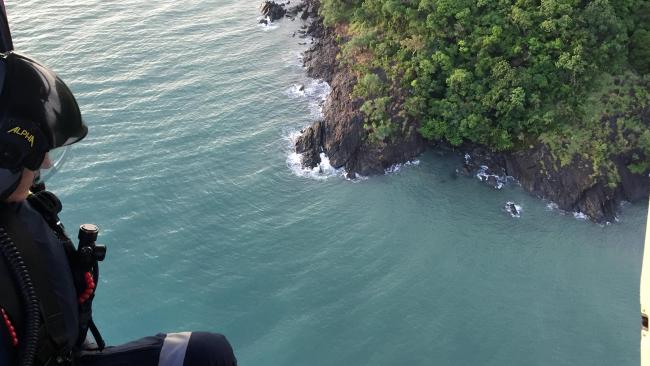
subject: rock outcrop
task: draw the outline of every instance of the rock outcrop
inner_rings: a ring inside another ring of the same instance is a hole
[[[337,57],[340,50],[337,41],[341,34],[336,34],[335,30],[324,26],[321,19],[317,16],[319,0],[305,0],[294,14],[301,13],[313,19],[305,32],[317,42],[304,54],[304,63],[309,76],[327,81],[331,87],[331,92],[324,106],[324,118],[305,129],[296,143],[296,151],[303,154],[303,166],[314,167],[320,163],[320,154],[324,152],[329,157],[331,165],[336,168],[344,167],[348,176],[380,174],[393,164],[408,161],[423,152],[426,147],[440,148],[445,143],[427,144],[417,132],[418,122],[401,119],[396,113],[392,117],[399,127],[392,136],[381,141],[372,140],[364,127],[365,117],[360,110],[363,100],[351,96],[356,79],[349,67],[340,64]],[[562,166],[545,145],[539,144],[528,149],[505,153],[495,153],[481,146],[468,144],[454,150],[468,155],[464,166],[457,170],[461,174],[474,176],[479,172],[489,184],[500,187],[510,177],[515,178],[525,190],[539,197],[553,201],[560,209],[572,212],[581,212],[598,222],[613,221],[622,201],[636,201],[648,197],[650,186],[648,177],[632,173],[627,166],[633,161],[632,154],[616,156],[614,161],[621,180],[613,184],[604,180],[601,175],[593,175],[593,167],[585,158],[577,157],[568,165]],[[650,127],[650,110],[643,114],[646,124]],[[400,102],[399,97],[395,97],[395,109]],[[398,89],[393,95],[401,94]]]
[[[294,6],[288,7],[291,3],[291,1],[287,1],[286,3],[277,3],[274,1],[267,0],[262,3],[260,10],[265,19],[260,20],[260,23],[266,23],[275,21],[284,18],[285,16],[293,20],[299,15],[302,20],[306,20],[309,18],[316,18],[318,10],[319,4],[317,1],[307,1],[301,2]]]
[[[297,152],[304,153],[303,164],[308,167],[315,167],[320,161],[320,152],[324,152],[329,157],[331,165],[337,169],[343,167],[349,177],[354,178],[357,174],[362,175],[381,174],[391,165],[412,159],[424,151],[425,143],[418,133],[415,126],[404,121],[400,121],[401,129],[384,141],[371,140],[364,126],[365,118],[360,109],[363,103],[363,99],[350,97],[357,79],[348,68],[339,64],[337,57],[339,50],[334,30],[323,26],[321,19],[316,18],[308,28],[307,34],[315,38],[317,42],[305,53],[304,64],[310,77],[325,80],[331,85],[331,91],[324,106],[324,120],[315,123],[304,131],[296,144]],[[312,9],[317,9],[316,1],[310,1]]]
[[[627,166],[633,161],[632,154],[621,155],[614,157],[614,163],[620,176],[620,182],[611,185],[603,176],[594,177],[592,164],[583,158],[577,157],[568,165],[562,166],[545,145],[539,144],[531,149],[505,153],[494,153],[481,147],[465,147],[469,157],[460,172],[465,175],[472,174],[483,167],[490,167],[485,176],[510,176],[517,180],[523,189],[538,197],[552,201],[562,210],[583,213],[596,222],[613,222],[622,201],[634,202],[647,198],[650,191],[650,180],[646,176],[632,173]]]
[[[320,163],[320,154],[322,151],[323,122],[319,121],[301,131],[301,136],[297,141],[295,147],[297,153],[302,154],[302,163],[304,166],[315,167]]]
[[[281,19],[286,15],[286,10],[284,4],[280,4],[273,1],[265,1],[261,6],[260,10],[262,14],[266,19],[259,20],[262,22],[268,22],[268,21],[272,22],[276,20]]]

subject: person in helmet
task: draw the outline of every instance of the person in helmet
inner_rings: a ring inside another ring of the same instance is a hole
[[[163,334],[143,338],[121,346],[105,347],[92,318],[92,302],[97,281],[97,259],[88,266],[81,258],[58,219],[61,205],[56,196],[44,190],[44,185],[40,182],[45,170],[56,169],[57,155],[68,146],[83,139],[88,132],[73,94],[63,81],[52,71],[36,61],[14,52],[0,54],[0,325],[0,365],[62,365],[101,366],[120,365],[156,366],[231,366],[237,363],[231,346],[223,335],[203,332],[190,332]]]

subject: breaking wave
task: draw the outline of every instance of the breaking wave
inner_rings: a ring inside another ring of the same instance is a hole
[[[415,160],[411,161],[408,161],[404,163],[395,164],[385,170],[385,174],[388,175],[395,174],[399,173],[402,169],[406,167],[417,166],[420,164],[420,160]]]
[[[575,218],[579,220],[588,220],[588,216],[585,214],[579,211],[577,212],[573,212],[574,219]]]
[[[508,201],[504,206],[504,211],[514,218],[520,218],[523,211],[523,210],[522,206],[515,203],[511,201]]]
[[[330,163],[329,157],[324,153],[320,154],[320,163],[315,168],[307,168],[302,165],[302,154],[295,152],[295,143],[302,133],[299,131],[291,131],[286,138],[288,142],[288,155],[286,161],[289,168],[295,175],[318,180],[323,180],[332,177],[347,177],[346,171],[342,168],[336,169]],[[323,105],[331,90],[330,84],[322,80],[313,79],[309,79],[304,83],[300,83],[294,84],[286,90],[286,94],[289,98],[307,100],[312,118],[316,120],[323,118]]]
[[[259,17],[257,18],[258,24],[256,25],[264,31],[269,31],[277,29],[280,26],[275,22],[271,22],[271,21],[269,17]],[[259,22],[265,19],[267,23]]]
[[[304,61],[304,57],[303,53],[299,51],[295,51],[295,52],[284,54],[283,59],[289,67],[301,68],[305,67],[303,65]]]
[[[548,202],[546,205],[547,210],[552,211],[556,211],[560,213],[558,214],[565,215],[571,215],[576,219],[582,221],[590,221],[589,216],[584,213],[580,211],[570,212],[572,211],[567,211],[560,209],[558,204],[554,202]],[[615,223],[619,221],[618,217],[615,217],[614,219]],[[612,224],[609,222],[605,222],[606,225]]]
[[[332,177],[346,177],[346,171],[342,168],[337,169],[332,166],[329,159],[324,152],[320,154],[321,160],[317,167],[312,168],[304,167],[302,164],[302,154],[297,153],[295,150],[295,144],[297,140],[301,135],[300,131],[293,131],[287,136],[289,153],[286,162],[288,167],[296,176],[320,180],[325,180]]]
[[[549,211],[558,210],[559,208],[559,207],[556,203],[552,202],[550,202],[546,204],[546,206]]]
[[[491,185],[496,189],[501,189],[510,181],[515,181],[514,177],[503,175],[492,174],[491,169],[486,165],[481,165],[475,175],[481,182],[487,183]],[[470,165],[472,158],[469,153],[464,153],[464,161],[466,166]]]
[[[488,166],[482,165],[477,172],[476,176],[480,181],[488,183],[492,185],[497,189],[501,189],[507,184],[510,177],[506,176],[501,176],[494,174],[489,174],[490,170]]]
[[[309,79],[306,83],[300,84],[294,84],[286,90],[286,93],[290,98],[295,99],[306,98],[309,104],[311,115],[314,119],[323,118],[323,112],[322,108],[325,101],[331,90],[330,86],[326,81],[314,79]]]

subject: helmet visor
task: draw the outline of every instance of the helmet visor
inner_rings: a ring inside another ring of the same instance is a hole
[[[66,145],[49,151],[46,155],[37,174],[37,176],[34,183],[44,183],[49,180],[50,180],[53,175],[62,168],[63,165],[70,155],[70,146]]]

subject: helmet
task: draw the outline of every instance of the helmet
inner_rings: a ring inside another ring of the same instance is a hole
[[[38,169],[47,151],[79,141],[87,134],[87,126],[83,123],[77,102],[69,88],[53,71],[34,60],[12,51],[0,59],[2,83],[2,91],[0,95],[0,168],[19,168],[24,167],[34,170]]]
[[[10,52],[0,59],[0,65],[3,80],[0,98],[0,168],[16,170],[24,167],[33,170],[38,170],[47,152],[52,149],[74,143],[84,138],[88,130],[81,117],[81,113],[75,98],[69,88],[53,71],[34,60],[14,52]]]

